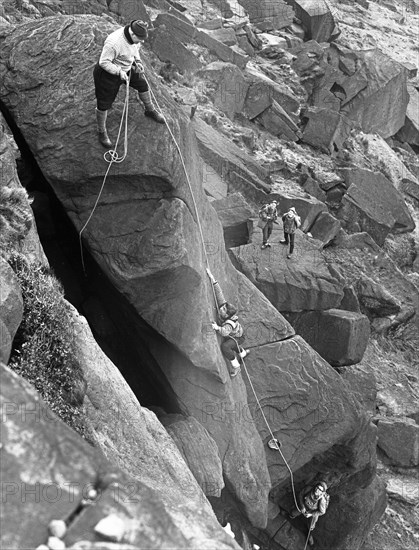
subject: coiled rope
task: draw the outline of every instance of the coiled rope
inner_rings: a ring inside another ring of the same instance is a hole
[[[82,234],[86,228],[94,214],[99,202],[110,170],[113,164],[122,163],[126,158],[128,150],[128,122],[129,100],[129,91],[130,73],[128,76],[128,82],[126,82],[126,94],[118,132],[115,148],[107,151],[103,154],[104,160],[108,163],[108,167],[104,176],[100,189],[93,207],[87,220],[79,232],[79,244],[81,257],[81,261],[84,273],[86,274],[82,242]],[[119,156],[117,151],[123,125],[124,127],[124,151],[122,156]]]

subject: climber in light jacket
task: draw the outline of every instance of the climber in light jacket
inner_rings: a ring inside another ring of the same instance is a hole
[[[291,207],[282,217],[284,234],[284,238],[279,242],[282,244],[290,245],[289,252],[286,258],[290,259],[293,253],[294,249],[295,233],[296,229],[301,226],[301,218],[298,216],[295,208]]]
[[[154,107],[147,82],[144,75],[144,69],[140,57],[140,43],[147,39],[148,35],[147,22],[136,20],[110,34],[106,39],[98,62],[95,66],[93,73],[97,103],[96,112],[99,141],[104,147],[111,147],[112,143],[107,133],[106,123],[107,113],[115,100],[122,83],[126,84],[138,91],[139,96],[145,107],[145,115],[160,123],[164,123],[164,117]]]
[[[220,325],[214,322],[212,325],[213,329],[220,334],[223,338],[221,345],[221,349],[224,356],[230,361],[232,368],[229,375],[232,377],[236,376],[240,371],[240,364],[238,357],[243,358],[247,356],[249,351],[240,346],[244,341],[243,328],[239,322],[236,308],[225,300],[223,293],[219,284],[213,276],[210,270],[207,267],[207,273],[213,286],[218,308]]]

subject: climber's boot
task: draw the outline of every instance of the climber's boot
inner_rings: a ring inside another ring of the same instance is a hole
[[[107,133],[106,124],[107,114],[107,110],[103,111],[96,108],[96,113],[98,133],[99,140],[102,145],[107,148],[112,147],[112,143]]]
[[[156,110],[151,99],[150,91],[145,92],[139,92],[139,96],[145,107],[145,116],[149,117],[153,119],[160,124],[164,124],[165,120],[162,114]]]
[[[232,370],[230,373],[231,378],[235,377],[240,371],[240,364],[237,358],[235,358],[235,359],[231,361],[232,369]]]

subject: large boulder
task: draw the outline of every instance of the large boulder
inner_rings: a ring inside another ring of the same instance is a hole
[[[379,50],[375,49],[357,52],[359,56],[360,70],[367,81],[367,86],[358,92],[355,96],[342,106],[342,112],[366,133],[372,134],[376,133],[385,138],[392,136],[402,128],[405,122],[405,115],[408,102],[407,85],[407,70],[400,64]]]
[[[331,11],[326,1],[322,0],[286,0],[294,9],[296,15],[301,21],[303,27],[306,33],[307,39],[312,39],[318,42],[330,42],[338,37],[340,33]]]
[[[330,271],[323,259],[318,244],[314,243],[308,239],[297,229],[295,241],[295,249],[292,259],[286,259],[287,247],[278,243],[283,236],[278,226],[274,226],[273,234],[270,240],[272,247],[265,250],[261,250],[262,237],[260,229],[252,238],[252,243],[231,249],[230,253],[234,263],[265,295],[280,312],[295,312],[307,310],[324,310],[338,307],[343,297],[343,285]]]
[[[23,317],[23,301],[19,281],[12,269],[4,259],[0,257],[0,353],[0,360],[4,363],[8,362],[14,337]]]
[[[369,233],[379,245],[383,244],[389,232],[400,233],[413,231],[415,224],[407,206],[401,194],[383,174],[359,168],[341,170],[348,189],[342,200],[341,207],[337,215],[345,223],[345,228],[351,232],[365,231]]]
[[[368,318],[363,314],[337,309],[331,309],[326,311],[308,312],[300,316],[292,323],[297,333],[303,337],[311,347],[333,366],[344,366],[356,364],[361,361],[368,343],[370,332],[370,326]]]
[[[392,465],[411,468],[419,465],[419,425],[411,418],[400,418],[396,419],[390,418],[384,418],[378,420],[378,446],[385,454]]]
[[[240,5],[242,5],[248,14],[251,23],[258,27],[261,30],[268,30],[279,29],[290,26],[293,21],[294,13],[291,7],[288,6],[284,0],[238,0]]]
[[[57,418],[43,402],[31,385],[2,365],[1,370],[1,398],[4,410],[2,417],[2,475],[4,480],[2,506],[2,546],[10,548],[34,548],[48,541],[48,524],[53,520],[63,520],[68,524],[64,540],[66,547],[81,541],[88,541],[82,548],[90,549],[104,539],[93,530],[100,520],[113,515],[119,518],[118,523],[122,525],[120,542],[127,544],[126,548],[144,549],[154,547],[211,548],[217,539],[217,548],[230,549],[239,547],[221,528],[199,489],[195,485],[196,507],[192,514],[178,508],[180,493],[172,495],[173,504],[170,508],[162,497],[161,488],[144,483],[108,462],[100,450],[94,448]],[[204,511],[209,531],[204,535],[201,515]],[[195,484],[190,474],[188,493],[192,495],[191,486]],[[172,442],[170,452],[177,452]],[[166,433],[166,445],[171,443]],[[168,476],[165,481],[170,484],[171,480]]]

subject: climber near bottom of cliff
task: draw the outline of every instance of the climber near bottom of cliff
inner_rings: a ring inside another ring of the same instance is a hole
[[[289,514],[289,518],[293,519],[300,515],[304,515],[306,518],[310,518],[310,532],[309,543],[312,547],[314,543],[311,533],[315,527],[319,517],[325,514],[329,504],[330,497],[327,492],[327,485],[325,482],[321,481],[312,486],[307,486],[302,489],[298,495],[298,499],[299,510],[295,507]]]
[[[121,84],[128,85],[137,91],[140,99],[143,103],[145,108],[145,115],[162,124],[166,121],[160,112],[155,109],[140,57],[140,43],[147,39],[148,35],[147,22],[136,20],[110,34],[106,39],[98,62],[95,66],[93,72],[95,87],[95,92],[97,103],[96,112],[99,140],[104,147],[111,147],[112,143],[108,135],[106,126],[107,114],[116,98]]]
[[[231,304],[226,301],[220,286],[208,268],[207,273],[213,286],[218,309],[219,321],[221,326],[214,322],[212,324],[213,329],[220,334],[223,338],[221,345],[221,350],[224,356],[230,361],[232,369],[230,375],[233,379],[240,371],[240,364],[238,357],[242,359],[248,355],[249,351],[244,349],[241,345],[244,341],[243,328],[238,320],[237,309]]]

